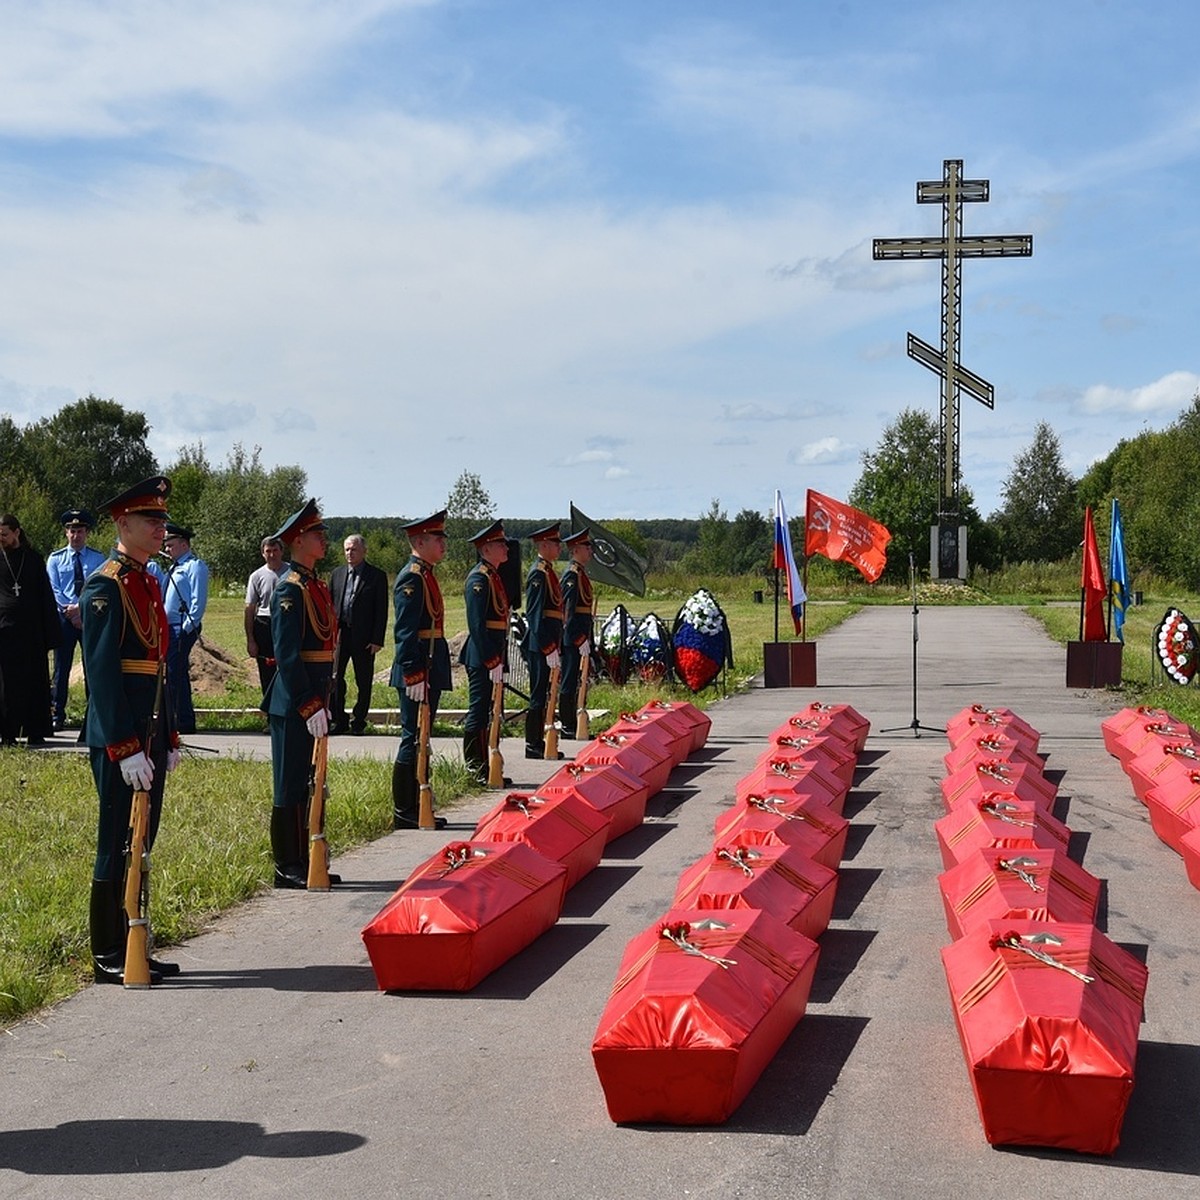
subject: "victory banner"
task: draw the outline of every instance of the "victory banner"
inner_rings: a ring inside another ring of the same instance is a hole
[[[805,532],[805,555],[820,554],[834,561],[851,562],[870,583],[877,581],[886,566],[886,548],[892,536],[884,526],[859,510],[809,489],[807,493]]]

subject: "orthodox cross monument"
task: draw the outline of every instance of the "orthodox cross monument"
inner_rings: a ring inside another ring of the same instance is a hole
[[[941,258],[942,262],[942,334],[940,351],[909,332],[907,354],[941,377],[939,461],[940,485],[938,524],[931,529],[931,578],[967,578],[966,529],[960,525],[960,396],[964,390],[990,409],[995,405],[992,385],[959,363],[962,259],[1033,255],[1032,235],[963,236],[963,203],[989,201],[989,181],[963,179],[963,160],[945,160],[942,180],[917,182],[917,204],[942,204],[942,237],[876,238],[872,243],[874,260]]]

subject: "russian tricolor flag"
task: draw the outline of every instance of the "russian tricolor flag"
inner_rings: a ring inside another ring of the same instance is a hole
[[[781,492],[777,489],[775,495],[775,534],[773,568],[786,570],[788,602],[797,636],[801,633],[803,607],[807,598],[796,567],[788,524],[788,520],[784,507]]]

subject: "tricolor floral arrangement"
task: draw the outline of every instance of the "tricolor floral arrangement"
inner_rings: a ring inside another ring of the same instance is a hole
[[[644,681],[652,683],[662,680],[667,674],[670,666],[671,646],[671,635],[656,614],[650,613],[639,622],[630,641],[630,660]]]
[[[723,612],[710,592],[702,588],[687,600],[676,616],[673,633],[675,666],[677,672],[693,693],[697,692],[712,682],[720,672],[724,663],[732,658],[727,623]]]

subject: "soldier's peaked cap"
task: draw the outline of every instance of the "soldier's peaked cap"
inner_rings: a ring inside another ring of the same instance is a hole
[[[101,510],[110,514],[114,519],[132,513],[167,518],[167,499],[171,490],[171,481],[167,476],[157,475],[149,478],[129,488],[101,505]]]
[[[568,548],[582,544],[591,545],[590,532],[588,526],[582,529],[572,533],[564,539],[564,543]]]
[[[66,528],[84,527],[91,530],[95,524],[95,519],[91,513],[85,509],[76,508],[67,510],[60,515],[60,524]]]
[[[528,536],[530,540],[535,542],[541,540],[561,540],[560,528],[561,522],[555,521],[532,532]]]
[[[469,541],[478,547],[488,542],[501,541],[506,541],[506,537],[502,522],[497,520],[492,522],[469,537]]]
[[[441,510],[424,518],[408,522],[401,527],[410,538],[424,534],[445,535],[445,522],[447,514],[447,510]]]
[[[300,510],[290,516],[273,536],[287,544],[291,544],[304,534],[312,530],[324,530],[326,527],[321,517],[316,498],[310,498]]]

